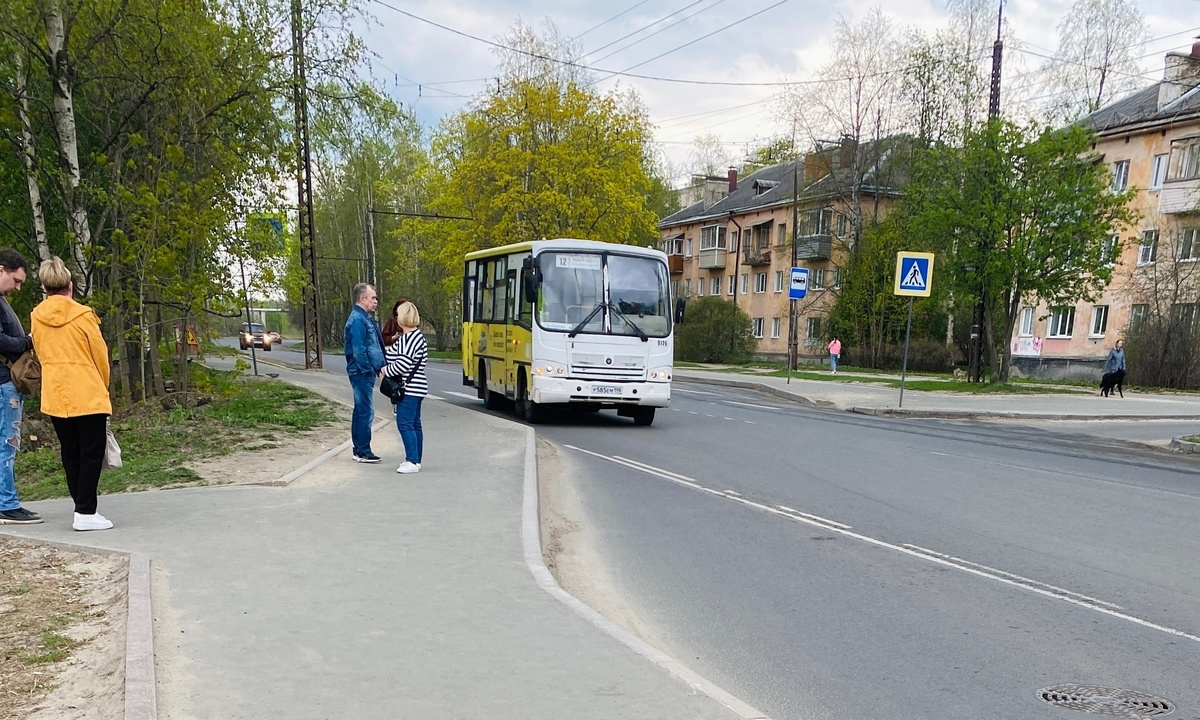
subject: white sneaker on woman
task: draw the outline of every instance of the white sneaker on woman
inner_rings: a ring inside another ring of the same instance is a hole
[[[89,515],[74,513],[73,529],[77,531],[104,530],[112,528],[113,524],[110,520],[99,514],[93,514]]]
[[[410,474],[419,472],[421,468],[420,464],[406,461],[397,468],[396,472],[403,474]]]

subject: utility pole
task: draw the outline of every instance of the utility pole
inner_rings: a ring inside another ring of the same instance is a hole
[[[794,160],[793,173],[793,209],[791,243],[791,265],[788,272],[790,286],[791,268],[796,267],[798,262],[798,249],[797,245],[798,233],[798,207],[799,183],[798,168],[802,158],[798,157]],[[796,371],[798,356],[798,301],[791,298],[789,317],[789,348],[788,355],[789,371],[788,380],[790,383],[790,372]]]
[[[373,210],[373,192],[368,188],[368,200],[365,221],[365,251],[368,274],[368,282],[378,291],[376,255],[376,251],[373,228],[374,217]]]
[[[305,355],[305,368],[323,368],[320,331],[318,279],[313,215],[311,160],[308,127],[308,114],[305,72],[304,31],[301,0],[291,0],[293,79],[293,96],[296,130],[298,209],[298,241],[301,265],[307,275],[302,295]]]
[[[980,293],[973,310],[971,333],[969,348],[969,366],[968,379],[972,382],[981,382],[982,378],[984,341],[985,305],[987,297],[987,256],[990,242],[985,238],[976,262],[981,266],[976,268],[980,281]],[[1001,73],[1003,49],[1003,43],[1001,39],[1003,0],[1001,0],[998,12],[997,34],[993,50],[989,105],[989,122],[997,120],[1000,115]]]

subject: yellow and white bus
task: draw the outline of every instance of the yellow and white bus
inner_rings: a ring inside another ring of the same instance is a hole
[[[586,410],[613,409],[638,425],[651,425],[657,408],[668,406],[673,368],[673,321],[668,268],[665,253],[654,249],[577,239],[557,239],[525,242],[466,254],[463,290],[463,383],[475,387],[488,408],[497,409],[511,399],[522,417],[532,423],[544,421],[548,406],[573,407]]]

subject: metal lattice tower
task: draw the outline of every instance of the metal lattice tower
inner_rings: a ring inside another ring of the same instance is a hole
[[[295,108],[296,138],[298,169],[297,176],[298,198],[298,242],[301,265],[307,274],[302,296],[306,369],[323,367],[321,352],[318,280],[313,215],[311,160],[308,129],[308,115],[305,70],[304,35],[301,0],[292,0],[293,99]]]

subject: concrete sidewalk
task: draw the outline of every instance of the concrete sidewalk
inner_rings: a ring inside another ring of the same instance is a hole
[[[385,458],[379,466],[353,463],[348,449],[284,487],[228,486],[102,496],[101,509],[117,526],[103,533],[73,533],[69,499],[27,503],[46,518],[46,524],[6,528],[13,536],[80,543],[150,556],[159,717],[213,719],[534,719],[689,718],[721,720],[760,714],[662,657],[594,617],[554,585],[540,560],[532,431],[517,423],[431,400],[424,403],[425,463],[417,476],[395,474],[403,450],[392,425],[375,432],[374,450]],[[351,395],[344,376],[279,368],[281,377],[345,402]]]
[[[1200,396],[1185,394],[1150,394],[1125,391],[1125,397],[1102,398],[1096,393],[1049,394],[997,393],[980,394],[905,390],[901,408],[899,388],[854,381],[839,373],[837,381],[810,380],[769,376],[687,368],[675,370],[674,381],[700,383],[757,390],[805,404],[877,415],[955,418],[1001,418],[1074,420],[1161,419],[1200,420]]]

